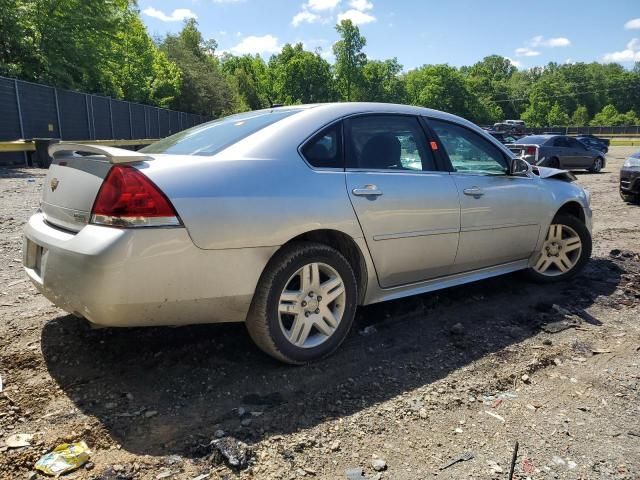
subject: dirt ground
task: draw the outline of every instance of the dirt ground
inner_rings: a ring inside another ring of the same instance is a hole
[[[37,206],[44,172],[36,169],[0,169],[0,373],[4,389],[0,396],[0,479],[42,478],[33,468],[39,457],[64,441],[85,440],[92,452],[89,463],[64,478],[91,479],[196,479],[241,478],[274,479],[312,478],[455,479],[507,479],[516,441],[519,445],[513,479],[639,479],[640,470],[640,207],[622,203],[617,191],[619,167],[632,148],[613,147],[602,174],[579,174],[579,183],[591,190],[594,213],[594,254],[585,271],[569,283],[546,287],[531,284],[514,275],[359,309],[354,330],[342,348],[329,360],[307,367],[289,367],[273,361],[254,348],[242,324],[118,330],[91,330],[85,323],[52,306],[25,279],[21,265],[22,225]],[[248,446],[249,468],[231,470],[215,453],[212,439],[238,439]],[[30,447],[8,448],[5,442],[16,433],[33,434]],[[440,469],[467,451],[471,459]]]

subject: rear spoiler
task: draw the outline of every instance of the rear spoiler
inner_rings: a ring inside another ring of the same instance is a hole
[[[153,157],[134,151],[124,149],[115,147],[68,143],[58,143],[49,146],[48,151],[49,155],[54,158],[62,156],[71,156],[77,152],[87,153],[99,155],[107,157],[110,163],[115,164],[132,163],[153,160]],[[67,155],[59,155],[65,153]]]

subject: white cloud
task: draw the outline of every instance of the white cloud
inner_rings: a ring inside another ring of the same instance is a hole
[[[376,18],[372,15],[355,9],[351,9],[346,11],[339,14],[337,18],[338,23],[344,20],[351,20],[354,25],[358,25],[365,24],[376,21]]]
[[[351,0],[350,2],[350,6],[355,9],[360,11],[364,11],[373,9],[373,5],[370,1],[366,0]]]
[[[142,11],[146,15],[160,20],[164,22],[177,22],[182,21],[186,19],[193,18],[197,18],[197,16],[194,12],[189,9],[182,8],[173,10],[173,11],[169,16],[162,11],[152,7],[148,7]]]
[[[523,65],[521,61],[513,59],[509,57],[505,57],[511,64],[517,68],[521,68]]]
[[[315,23],[321,20],[320,16],[311,12],[303,10],[295,15],[290,23],[295,27],[299,26],[302,23]]]
[[[529,48],[523,47],[525,48],[517,48],[515,51],[516,56],[521,57],[530,57],[537,56],[541,54],[541,52]]]
[[[263,36],[249,36],[245,38],[237,45],[229,49],[229,52],[237,55],[252,54],[270,54],[279,52],[281,49],[277,37],[268,34]]]
[[[557,37],[546,39],[542,36],[536,36],[531,39],[530,43],[532,47],[549,47],[553,48],[558,47],[565,47],[571,45],[571,41],[565,37]]]
[[[640,39],[634,38],[626,44],[626,49],[620,51],[608,53],[603,56],[603,60],[605,63],[618,62],[640,62]]]
[[[337,7],[341,0],[308,0],[308,3],[304,6],[309,9],[315,11],[321,11],[332,10]]]
[[[625,23],[624,28],[629,30],[634,29],[640,29],[640,18],[636,18],[628,21]]]

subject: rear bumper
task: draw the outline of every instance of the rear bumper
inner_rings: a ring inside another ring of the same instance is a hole
[[[120,229],[90,225],[75,234],[60,230],[47,224],[41,214],[33,215],[25,227],[23,257],[25,272],[40,292],[60,308],[102,326],[136,326],[169,325],[244,321],[258,281],[264,267],[277,247],[218,250],[202,250],[195,246],[184,228],[160,228]]]
[[[620,192],[624,194],[640,194],[640,167],[630,167],[621,169],[620,174]]]

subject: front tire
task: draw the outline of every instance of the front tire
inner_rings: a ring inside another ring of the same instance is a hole
[[[301,242],[283,247],[268,264],[259,282],[246,322],[249,334],[259,348],[276,359],[289,364],[304,364],[319,360],[333,353],[346,338],[353,322],[358,301],[358,290],[354,271],[345,257],[335,249],[319,243]]]
[[[604,164],[604,160],[600,157],[597,157],[594,161],[593,165],[588,170],[589,172],[594,173],[599,173],[602,169]]]
[[[553,220],[548,230],[542,249],[538,254],[532,267],[525,271],[530,279],[539,283],[553,283],[567,280],[578,274],[591,256],[592,246],[592,241],[590,233],[582,221],[573,216],[565,214],[558,214]]]

